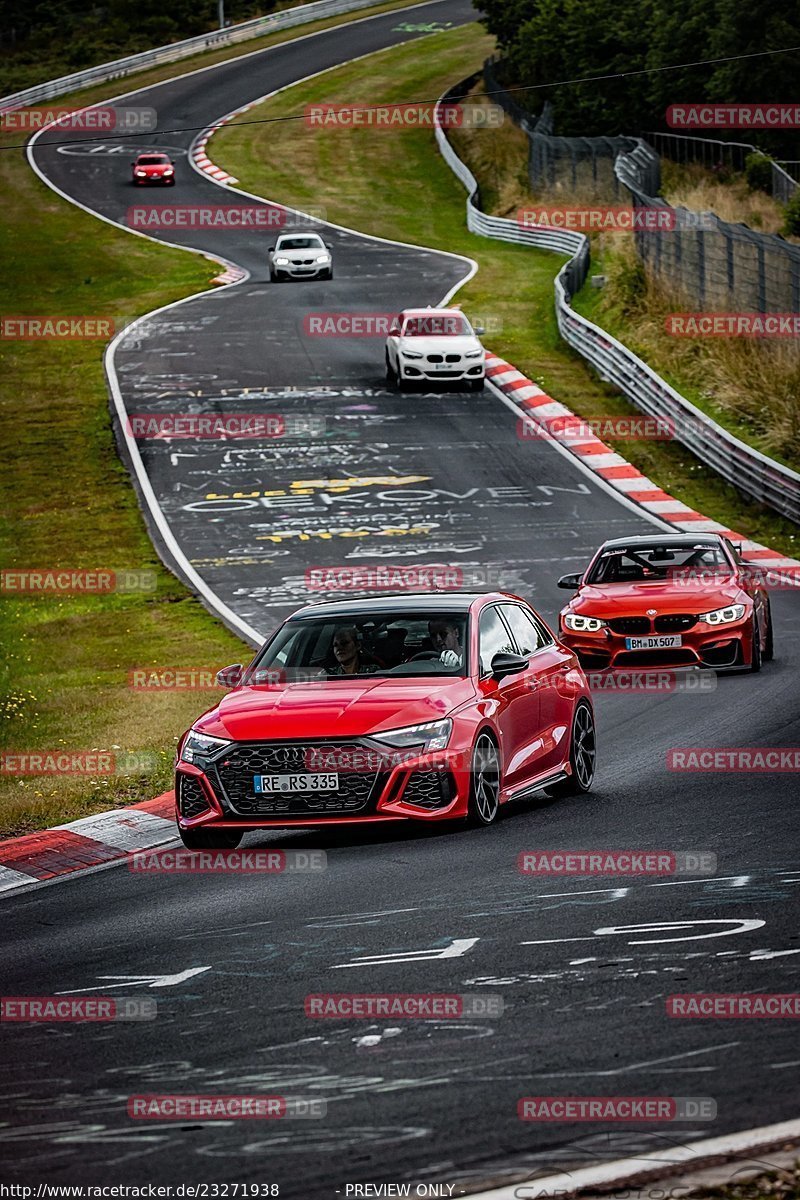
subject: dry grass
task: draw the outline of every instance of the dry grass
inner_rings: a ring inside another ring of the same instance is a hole
[[[744,177],[740,175],[733,176],[727,183],[717,179],[707,170],[697,165],[678,165],[662,159],[662,194],[671,204],[700,212],[713,212],[723,220],[734,223],[743,223],[758,232],[780,234],[784,223],[784,210],[780,204],[764,192],[750,190]]]

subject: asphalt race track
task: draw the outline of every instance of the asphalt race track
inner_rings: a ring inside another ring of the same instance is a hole
[[[665,1015],[670,993],[797,991],[800,862],[792,775],[674,774],[665,767],[669,747],[799,746],[799,598],[787,590],[772,595],[777,657],[756,676],[723,676],[711,693],[597,695],[601,769],[591,798],[527,802],[486,831],[345,830],[249,837],[246,845],[326,850],[328,871],[290,876],[137,874],[116,866],[4,898],[6,994],[97,993],[156,997],[159,1015],[151,1023],[3,1026],[0,1142],[8,1180],[91,1183],[242,1181],[279,1184],[281,1197],[331,1197],[362,1181],[454,1184],[455,1193],[795,1117],[799,1055],[793,1021],[681,1021]],[[443,300],[470,268],[464,260],[326,229],[337,273],[330,283],[269,284],[263,233],[192,232],[181,239],[247,269],[249,278],[146,319],[117,348],[117,375],[128,413],[269,412],[324,420],[324,433],[242,443],[143,441],[139,444],[149,480],[185,558],[222,602],[262,636],[307,596],[305,569],[321,565],[446,562],[485,571],[553,617],[563,601],[554,580],[582,565],[599,540],[649,526],[549,444],[518,439],[515,416],[494,392],[393,395],[384,387],[381,339],[316,340],[303,335],[303,317],[311,311],[390,310]],[[134,94],[125,103],[157,107],[160,129],[206,126],[252,99],[332,65],[417,35],[396,28],[406,17],[391,12]],[[716,877],[662,880],[536,879],[517,873],[519,851],[571,847],[706,850],[719,857]],[[522,1123],[515,1110],[524,1095],[654,1095],[714,1098],[717,1120],[627,1126]],[[503,1017],[420,1021],[313,1021],[303,1011],[308,993],[347,991],[502,995]],[[134,1121],[125,1114],[129,1095],[174,1093],[270,1093],[328,1101],[325,1118],[268,1122]],[[61,192],[122,225],[133,200],[127,153],[61,153],[53,133],[35,143],[36,166]],[[177,187],[147,203],[237,203],[178,156]],[[441,0],[415,9],[412,20],[463,23],[474,16],[464,0]],[[196,133],[155,134],[148,143],[187,150]]]

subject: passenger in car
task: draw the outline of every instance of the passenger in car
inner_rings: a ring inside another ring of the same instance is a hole
[[[339,676],[372,673],[378,670],[378,664],[363,652],[359,632],[354,625],[337,629],[333,639],[333,653],[337,664],[328,669],[328,674],[332,676]]]

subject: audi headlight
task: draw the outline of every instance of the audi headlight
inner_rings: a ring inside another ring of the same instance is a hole
[[[571,631],[580,632],[596,632],[606,627],[606,622],[598,618],[572,613],[565,613],[563,617],[564,626]]]
[[[174,169],[172,168],[166,168],[163,173],[166,177],[167,176],[174,174]]]
[[[401,349],[401,352],[405,358],[414,359],[419,359],[423,358],[423,354],[421,352],[404,349]]]
[[[230,739],[223,739],[203,734],[194,730],[190,730],[185,739],[181,748],[180,757],[183,761],[196,764],[206,760],[213,756],[215,752],[231,744]]]
[[[746,610],[744,604],[735,604],[699,615],[698,620],[705,622],[711,625],[718,625],[730,623],[741,620],[744,616]]]
[[[318,263],[326,263],[330,261],[330,255],[326,254],[323,254],[316,257],[315,261]]]
[[[279,256],[274,259],[275,265],[288,265],[289,261],[288,257]]]
[[[410,726],[371,735],[374,740],[395,748],[403,748],[420,747],[427,751],[446,749],[452,730],[452,720],[448,718],[434,722]]]
[[[465,352],[464,357],[469,358],[477,358],[482,356],[483,352],[481,349],[477,350]]]
[[[139,177],[146,177],[147,173],[146,171],[142,170],[136,170],[135,174]]]

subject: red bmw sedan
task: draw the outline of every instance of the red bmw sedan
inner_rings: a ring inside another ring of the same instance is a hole
[[[773,628],[768,594],[757,572],[742,559],[730,540],[717,534],[688,534],[658,534],[609,540],[600,547],[585,572],[563,576],[557,584],[576,593],[560,614],[561,641],[576,653],[585,669],[597,669],[639,666],[691,666],[758,671],[762,662],[773,658]]]
[[[234,848],[247,830],[406,820],[433,822],[461,818],[480,826],[493,823],[504,805],[545,787],[569,794],[589,791],[594,780],[596,748],[593,707],[587,682],[575,655],[557,640],[540,616],[518,597],[503,593],[477,594],[441,593],[369,598],[305,607],[288,619],[264,645],[248,668],[228,667],[217,678],[232,690],[184,735],[179,746],[176,776],[177,824],[187,848]]]

